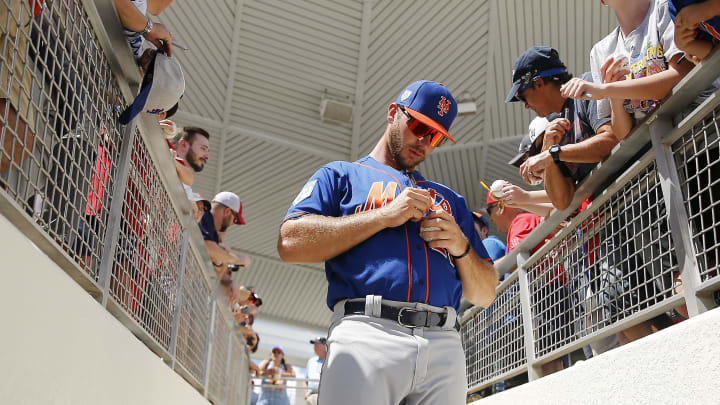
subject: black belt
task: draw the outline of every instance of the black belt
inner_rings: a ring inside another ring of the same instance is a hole
[[[447,317],[447,313],[440,313],[415,309],[410,307],[397,307],[381,304],[381,318],[392,320],[403,326],[408,328],[429,327],[439,327],[445,324]],[[345,315],[361,314],[365,314],[365,301],[345,301],[344,310]],[[460,325],[456,318],[454,329],[460,331]]]

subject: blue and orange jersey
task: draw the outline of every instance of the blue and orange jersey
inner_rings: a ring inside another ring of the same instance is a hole
[[[325,267],[328,284],[327,304],[332,309],[335,303],[343,299],[362,298],[369,294],[380,295],[389,300],[425,303],[436,306],[452,306],[458,311],[462,294],[462,286],[452,258],[445,249],[430,249],[420,236],[420,223],[410,221],[402,226],[384,229],[346,252],[327,261]],[[409,174],[380,163],[368,156],[355,162],[336,161],[323,166],[307,182],[289,209],[284,221],[310,215],[341,217],[379,208],[391,202],[407,187],[413,187]],[[426,180],[416,171],[411,174],[418,188],[427,189],[434,200],[433,211],[443,209],[453,216],[478,256],[487,261],[492,262],[474,228],[472,215],[463,197],[444,185]]]

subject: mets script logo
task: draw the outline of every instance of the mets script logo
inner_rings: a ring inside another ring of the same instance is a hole
[[[393,201],[397,190],[398,184],[394,182],[389,182],[383,190],[383,182],[374,182],[371,187],[368,193],[364,204],[358,205],[355,209],[355,213],[357,213],[383,207]]]
[[[450,107],[451,103],[449,100],[448,100],[443,96],[442,96],[439,103],[437,107],[438,109],[438,115],[442,117],[443,116],[447,113]]]
[[[383,188],[384,182],[374,182],[370,188],[364,203],[356,207],[354,212],[357,213],[383,207],[393,201],[398,189],[398,184],[394,182],[390,182]],[[427,188],[433,203],[431,206],[431,211],[437,211],[442,209],[452,215],[452,209],[450,203],[438,192],[431,188]]]

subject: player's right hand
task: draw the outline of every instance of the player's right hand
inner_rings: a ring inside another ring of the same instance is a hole
[[[378,211],[382,217],[386,222],[387,227],[396,227],[404,224],[410,220],[415,222],[420,221],[423,217],[431,208],[432,202],[428,191],[424,189],[414,188],[405,188],[394,200],[380,209]]]

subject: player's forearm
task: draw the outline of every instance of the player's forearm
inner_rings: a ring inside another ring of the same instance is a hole
[[[279,255],[284,262],[297,263],[316,263],[331,259],[345,252],[369,238],[386,227],[385,223],[379,210],[373,210],[342,217],[329,217],[318,215],[308,215],[292,220],[286,221],[281,227],[277,246]]]
[[[604,161],[610,154],[619,141],[613,134],[612,128],[610,124],[605,124],[599,128],[597,134],[581,142],[563,145],[559,155],[560,160],[565,162],[584,163],[594,163]]]
[[[573,180],[564,176],[557,164],[551,164],[545,171],[544,179],[545,189],[554,207],[560,210],[566,209],[570,204],[574,195],[575,189]]]
[[[456,260],[456,265],[462,286],[463,290],[463,294],[472,304],[486,308],[495,300],[495,289],[498,283],[498,276],[494,266],[482,259],[481,259],[472,248],[466,257]]]

